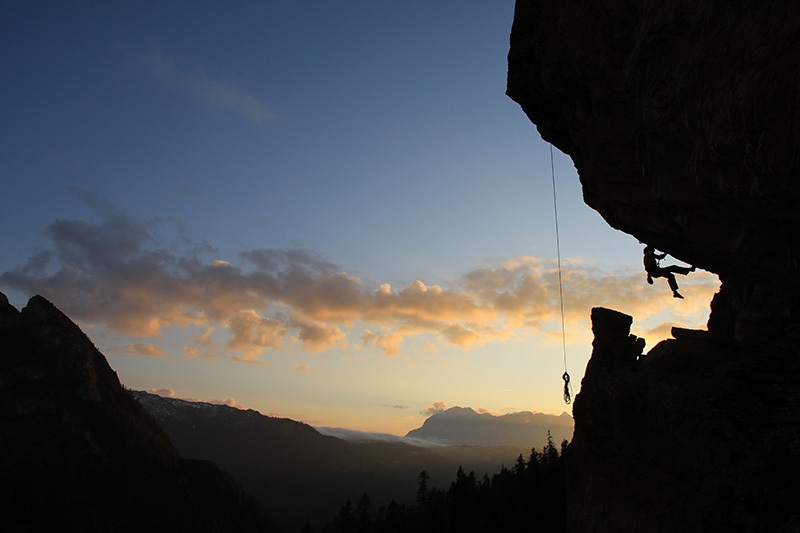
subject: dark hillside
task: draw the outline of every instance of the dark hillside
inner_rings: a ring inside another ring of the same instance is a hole
[[[0,295],[0,471],[3,481],[0,507],[5,531],[134,531],[153,530],[216,531],[275,531],[258,507],[229,476],[210,463],[183,460],[155,421],[121,385],[103,356],[77,326],[44,298],[33,297],[21,313],[9,304],[5,295]]]
[[[387,504],[392,500],[413,504],[417,474],[423,469],[429,473],[432,483],[442,485],[449,483],[460,464],[481,474],[495,472],[504,464],[510,465],[520,453],[530,454],[530,447],[448,446],[421,447],[397,442],[349,442],[321,434],[308,425],[291,420],[264,416],[254,410],[241,410],[226,406],[164,398],[138,391],[133,393],[165,430],[183,456],[211,460],[232,474],[262,505],[270,515],[281,520],[287,530],[299,530],[307,518],[316,526],[327,522],[345,499],[356,499],[367,490],[377,504]]]

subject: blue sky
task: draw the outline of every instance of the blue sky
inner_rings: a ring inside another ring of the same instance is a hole
[[[18,308],[35,292],[48,297],[83,327],[130,388],[236,404],[321,425],[402,433],[420,425],[431,406],[462,405],[497,413],[526,410],[560,413],[562,362],[549,150],[518,106],[504,95],[509,34],[514,2],[352,2],[5,2],[0,9],[0,65],[4,74],[0,121],[3,176],[0,193],[0,288]],[[635,315],[635,333],[645,336],[650,347],[668,334],[670,324],[701,328],[718,281],[701,272],[681,280],[687,300],[673,301],[665,284],[649,287],[641,271],[641,246],[634,238],[613,230],[582,202],[578,178],[569,158],[555,150],[570,369],[576,389],[591,349],[589,308],[601,304]]]

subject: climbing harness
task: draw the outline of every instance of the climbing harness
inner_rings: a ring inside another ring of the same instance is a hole
[[[564,383],[563,397],[566,404],[570,404],[572,400],[572,393],[570,383],[570,377],[567,370],[567,359],[565,335],[564,303],[560,246],[556,189],[554,166],[553,151],[552,143],[550,145],[550,153],[551,173],[553,192],[555,226],[556,240],[559,289],[561,322],[562,338],[562,345],[564,365],[564,373],[562,376]]]

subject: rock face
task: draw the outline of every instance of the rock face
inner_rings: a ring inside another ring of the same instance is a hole
[[[722,276],[726,304],[736,306],[722,328],[729,333],[747,339],[755,325],[775,324],[800,313],[797,296],[800,291],[800,217],[797,209],[800,198],[800,94],[796,90],[800,75],[800,4],[785,2],[676,0],[669,2],[642,2],[635,0],[607,0],[598,2],[518,0],[511,35],[507,94],[520,105],[545,139],[572,157],[580,176],[585,202],[600,213],[610,225],[689,263]]]
[[[643,356],[644,341],[629,334],[632,317],[598,307],[592,311],[594,350],[574,406],[575,431],[567,460],[568,520],[570,531],[777,531],[796,531],[800,524],[800,380],[796,353],[779,340],[764,344],[758,353],[743,350],[703,332],[676,329],[672,334],[679,338],[663,341]]]
[[[797,371],[800,360],[800,104],[797,90],[800,61],[800,4],[784,2],[674,0],[669,2],[642,2],[633,0],[567,1],[518,0],[512,29],[507,94],[519,104],[545,139],[572,157],[580,176],[585,202],[599,212],[609,224],[684,261],[718,274],[723,283],[712,303],[707,332],[673,329],[673,337],[643,355],[643,342],[629,337],[630,318],[608,310],[594,310],[595,349],[574,407],[575,433],[567,462],[570,531],[798,531],[800,502],[800,384]]]
[[[155,421],[120,384],[115,372],[79,327],[41,296],[33,297],[19,313],[0,292],[0,480],[0,510],[4,531],[136,531],[179,530],[204,531],[267,531],[273,529],[256,506],[227,474],[208,462],[183,460]]]

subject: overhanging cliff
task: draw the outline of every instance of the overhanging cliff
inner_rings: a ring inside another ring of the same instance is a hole
[[[567,460],[570,531],[800,531],[800,347],[800,47],[800,4],[791,2],[675,0],[667,1],[614,0],[584,1],[517,0],[508,61],[508,96],[517,101],[543,137],[571,157],[579,173],[585,201],[611,225],[686,262],[718,274],[723,283],[711,306],[708,331],[673,330],[674,339],[663,341],[644,354],[642,342],[628,335],[631,318],[608,310],[594,310],[594,351],[574,407],[575,432]]]
[[[585,199],[610,225],[689,263],[722,275],[755,281],[778,278],[798,291],[800,178],[800,4],[789,2],[671,0],[665,1],[604,0],[599,2],[518,0],[511,35],[507,95],[517,101],[545,139],[572,157],[580,176]]]

